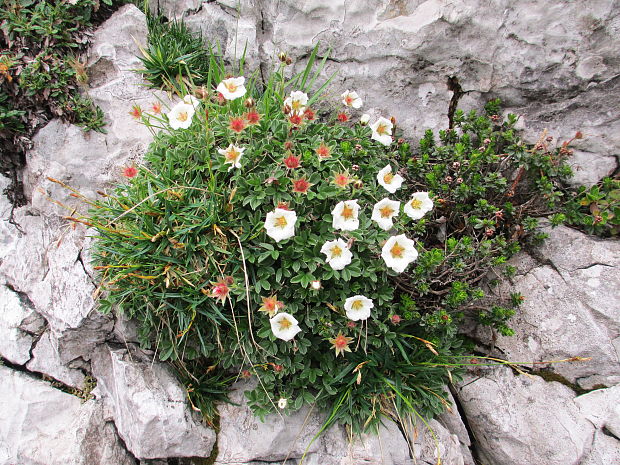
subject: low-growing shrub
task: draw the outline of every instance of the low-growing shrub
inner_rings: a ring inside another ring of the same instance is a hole
[[[220,61],[210,68],[205,84],[164,112],[157,103],[151,111],[134,108],[135,117],[158,131],[142,165],[125,167],[126,181],[94,205],[86,222],[98,231],[94,254],[101,281],[100,310],[120,312],[138,320],[140,343],[175,364],[195,406],[213,416],[213,399],[223,400],[232,380],[255,377],[257,387],[245,393],[251,406],[260,417],[277,410],[290,411],[312,402],[330,412],[326,426],[336,421],[350,425],[357,432],[376,429],[383,416],[417,415],[429,418],[447,405],[444,385],[458,378],[468,353],[457,330],[464,317],[473,317],[507,335],[511,333],[507,322],[523,298],[518,295],[490,303],[480,285],[490,269],[499,267],[526,242],[544,238],[536,229],[537,218],[557,212],[562,194],[559,188],[570,173],[562,154],[525,146],[514,130],[515,116],[501,119],[497,100],[489,103],[483,114],[456,112],[453,129],[425,134],[414,153],[393,118],[354,117],[362,102],[356,93],[343,89],[339,98],[325,96],[326,83],[319,86],[321,63],[314,69],[318,47],[304,70],[289,80],[285,80],[286,55],[259,93],[255,75],[228,79]]]
[[[598,184],[588,188],[584,186],[579,187],[576,195],[567,202],[564,213],[560,213],[554,219],[558,222],[563,221],[585,230],[587,233],[607,237],[611,236],[616,237],[620,232],[620,180],[609,177],[606,177]]]

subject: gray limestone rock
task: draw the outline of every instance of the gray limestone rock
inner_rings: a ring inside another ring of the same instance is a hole
[[[456,436],[459,440],[465,465],[474,465],[474,460],[471,451],[471,439],[462,418],[459,413],[455,400],[450,391],[451,390],[446,389],[451,406],[436,418],[439,423],[452,434]]]
[[[135,460],[124,448],[115,431],[114,426],[103,419],[101,402],[93,400],[83,403],[79,398],[55,389],[46,383],[32,378],[25,374],[0,366],[0,408],[3,420],[0,424],[0,465],[19,465],[135,465]]]
[[[24,297],[13,291],[5,285],[0,284],[0,356],[15,364],[22,365],[29,361],[31,357],[30,351],[39,334],[42,332],[45,326],[45,320],[32,309],[28,302],[24,302]]]
[[[230,399],[234,404],[222,404],[218,409],[220,416],[220,431],[218,435],[218,454],[216,464],[228,464],[245,463],[253,461],[281,461],[287,458],[298,459],[303,455],[304,451],[322,424],[322,418],[315,410],[311,411],[307,408],[288,416],[272,415],[268,416],[263,424],[251,411],[243,393],[250,385],[243,383],[237,383]],[[316,453],[320,447],[320,441],[315,441],[308,453]]]
[[[589,453],[579,465],[608,465],[620,463],[620,441],[615,437],[609,436],[600,431],[597,431]]]
[[[588,452],[594,433],[594,426],[581,416],[581,412],[574,402],[575,393],[557,382],[547,382],[538,376],[515,375],[507,368],[497,368],[476,376],[467,376],[458,387],[458,396],[477,441],[479,454],[488,463],[494,465],[528,465],[534,463],[543,463],[547,465],[578,465],[582,457]]]
[[[600,240],[566,227],[545,230],[551,237],[536,251],[536,260],[522,254],[511,261],[520,269],[511,283],[504,283],[495,292],[501,293],[520,292],[526,299],[509,325],[516,331],[513,337],[498,336],[495,343],[503,358],[526,364],[551,360],[562,360],[577,356],[591,357],[591,361],[553,364],[548,366],[539,364],[532,367],[549,369],[586,389],[602,384],[608,386],[620,383],[620,360],[617,348],[620,338],[620,246],[617,242]],[[477,338],[490,342],[489,329],[477,328]]]
[[[185,391],[176,379],[165,366],[145,357],[140,351],[129,351],[125,349],[116,349],[103,345],[98,348],[92,359],[92,371],[98,382],[97,388],[105,403],[106,407],[127,447],[136,458],[143,459],[151,459],[171,457],[209,457],[215,440],[215,432],[204,426],[188,405]]]
[[[80,389],[84,387],[85,373],[75,366],[71,367],[64,363],[61,359],[58,347],[58,342],[50,331],[46,331],[38,340],[32,351],[32,359],[26,364],[27,369],[31,371],[45,374],[67,385]]]
[[[611,388],[596,390],[580,396],[574,400],[580,410],[583,417],[592,423],[598,429],[606,428],[607,432],[613,435],[617,438],[620,438],[620,384]]]

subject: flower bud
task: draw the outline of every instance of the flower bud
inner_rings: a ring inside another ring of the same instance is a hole
[[[356,189],[361,189],[363,187],[363,183],[362,181],[358,179],[353,182],[353,187]]]
[[[286,52],[281,52],[278,54],[278,58],[281,62],[285,63],[287,59],[288,56],[287,56]]]
[[[249,97],[244,102],[244,106],[247,108],[251,108],[255,106],[255,101],[253,98]]]
[[[280,398],[278,401],[278,406],[280,409],[284,409],[286,408],[288,404],[288,400],[285,398]]]
[[[397,141],[398,144],[401,145],[405,142],[404,138],[399,138]]]
[[[360,144],[356,144],[355,147],[356,151],[357,149],[358,151],[362,149],[362,145]]]
[[[287,150],[291,150],[293,147],[293,142],[289,141],[286,141],[284,144],[284,148]]]
[[[483,143],[486,145],[490,144],[491,142],[492,141],[488,138],[484,139]]]
[[[463,183],[463,178],[459,177],[456,180],[457,183],[459,184]]]
[[[368,114],[363,114],[360,119],[360,124],[364,126],[367,125],[370,119],[370,115]]]
[[[583,133],[581,131],[577,131],[574,137],[576,139],[582,139],[583,137]]]
[[[360,167],[358,166],[360,165],[354,164],[352,166],[352,171],[359,171]]]
[[[390,117],[390,121],[395,127],[396,123],[396,118],[393,116]]]
[[[450,176],[446,176],[444,179],[446,183],[451,183],[453,182],[453,178]]]
[[[201,87],[195,89],[195,96],[200,99],[204,99],[208,97],[209,95],[209,93],[206,87],[205,86],[201,86]]]
[[[292,59],[290,57],[286,57],[285,63],[287,64],[285,65],[291,65],[292,63]]]
[[[399,324],[402,320],[402,319],[399,315],[395,314],[390,317],[391,323],[395,325]]]
[[[315,280],[311,282],[311,286],[313,290],[320,290],[322,286],[320,280]]]
[[[291,111],[291,107],[287,105],[284,105],[283,109],[283,113],[286,115],[288,115]]]
[[[459,169],[461,165],[460,162],[457,161],[452,163],[452,168],[456,170],[458,170]]]

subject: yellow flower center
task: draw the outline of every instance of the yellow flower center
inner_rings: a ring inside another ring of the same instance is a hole
[[[364,305],[364,302],[360,299],[354,301],[353,302],[351,306],[352,310],[359,310],[363,309]]]
[[[180,112],[177,117],[178,120],[182,122],[185,122],[188,118],[188,113],[186,112]]]
[[[341,215],[346,220],[354,218],[354,209],[345,204],[343,207]]]
[[[332,257],[340,257],[342,253],[342,249],[337,245],[336,245],[332,247],[331,252]]]
[[[394,211],[391,207],[387,206],[383,206],[385,207],[379,209],[380,213],[382,218],[389,218],[394,212]]]
[[[299,110],[302,106],[301,101],[297,100],[292,100],[292,109],[295,110]]]
[[[240,154],[241,153],[234,149],[230,149],[232,150],[227,151],[225,157],[226,155],[226,160],[229,161],[235,162],[238,158]]]
[[[401,258],[403,257],[403,253],[406,249],[396,242],[395,242],[390,251],[392,257],[397,258]]]
[[[228,91],[232,93],[233,93],[237,90],[238,86],[232,82],[225,82],[224,84]]]
[[[285,217],[286,216],[275,217],[274,223],[276,227],[285,228],[287,225],[287,221]]]
[[[282,318],[279,322],[280,328],[281,330],[285,330],[292,326],[292,322],[290,321],[286,318]]]
[[[376,131],[379,135],[382,135],[387,134],[388,130],[387,129],[387,125],[383,123],[381,123],[377,126]]]
[[[410,204],[413,209],[420,209],[422,206],[422,201],[418,199],[415,199],[411,200]]]
[[[392,181],[394,177],[394,175],[390,172],[388,173],[386,173],[383,177],[383,179],[386,184],[390,184]]]

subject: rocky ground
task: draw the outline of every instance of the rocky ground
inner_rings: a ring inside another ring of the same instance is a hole
[[[322,421],[315,411],[303,410],[288,418],[272,417],[261,424],[243,403],[242,384],[233,395],[241,406],[222,405],[219,433],[207,427],[187,405],[185,393],[165,366],[138,348],[131,323],[95,312],[95,284],[88,257],[89,231],[69,225],[58,216],[68,214],[48,197],[72,206],[76,200],[46,177],[61,179],[89,196],[121,177],[121,168],[140,158],[152,136],[127,113],[133,104],[147,105],[156,99],[132,70],[140,66],[136,42],[146,42],[145,16],[131,4],[122,8],[96,32],[88,58],[89,93],[108,115],[108,134],[87,133],[54,120],[38,133],[23,176],[30,204],[13,211],[5,197],[0,197],[0,410],[0,465],[25,464],[226,464],[297,463]],[[316,39],[333,48],[327,71],[340,69],[334,89],[356,89],[372,111],[395,115],[409,137],[418,138],[425,129],[447,127],[455,107],[478,108],[490,97],[502,97],[509,111],[519,114],[525,137],[534,142],[544,128],[563,141],[580,129],[587,137],[575,143],[576,184],[591,184],[616,170],[620,143],[620,6],[616,1],[592,0],[586,8],[574,1],[401,0],[243,0],[197,1],[152,1],[170,17],[181,16],[207,39],[221,41],[227,57],[239,56],[247,39],[249,63],[268,71],[278,51],[287,51],[301,67]],[[438,440],[440,454],[427,428],[420,424],[402,428],[387,422],[380,435],[350,442],[343,429],[336,427],[314,442],[304,463],[309,465],[382,464],[436,464],[439,454],[444,465],[486,465],[598,465],[620,463],[620,242],[598,240],[563,226],[549,231],[551,237],[542,247],[513,257],[519,273],[496,292],[519,291],[527,298],[514,323],[515,337],[496,337],[473,325],[468,331],[482,346],[529,369],[529,376],[504,368],[474,370],[452,390],[455,398],[453,409],[430,423]],[[585,363],[538,364],[576,356],[593,358]],[[9,182],[0,176],[1,189]]]

